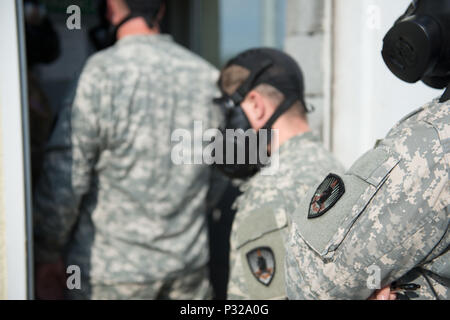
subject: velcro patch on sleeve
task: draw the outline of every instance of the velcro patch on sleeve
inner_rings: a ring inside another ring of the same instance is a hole
[[[336,204],[345,192],[345,186],[343,180],[339,176],[334,174],[329,174],[325,179],[319,186],[313,196],[311,200],[308,215],[308,219],[312,219],[317,218],[324,215],[328,211]]]
[[[248,264],[250,269],[252,273],[259,282],[266,286],[269,286],[274,276],[275,272],[275,257],[273,252],[270,247],[259,247],[252,250],[246,254]]]

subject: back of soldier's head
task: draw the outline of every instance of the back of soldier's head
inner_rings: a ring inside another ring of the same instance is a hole
[[[304,83],[303,74],[299,66],[294,59],[285,53],[279,50],[266,48],[259,48],[245,51],[229,61],[222,70],[218,85],[224,95],[233,96],[240,90],[240,95],[247,95],[251,90],[255,90],[271,100],[274,105],[278,106],[287,98],[296,97],[295,106],[291,109],[298,111],[302,116],[306,116],[306,107],[304,101]],[[263,67],[266,63],[267,67]]]
[[[120,0],[118,1],[122,1],[129,11],[131,16],[136,17],[143,17],[151,28],[155,22],[163,4],[164,4],[165,0]],[[117,2],[118,0],[112,0]]]

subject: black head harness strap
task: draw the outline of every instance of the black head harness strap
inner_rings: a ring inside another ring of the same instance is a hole
[[[268,69],[273,65],[273,62],[269,59],[262,61],[261,65],[259,69],[251,73],[250,75],[244,82],[230,97],[236,105],[238,105],[244,100],[246,96],[254,87],[254,85],[257,79]]]
[[[266,125],[265,125],[263,129],[265,129],[270,130],[281,115],[282,115],[287,111],[293,106],[295,102],[299,100],[299,97],[298,97],[294,95],[289,95],[291,96],[286,97],[282,103],[280,105],[275,111],[274,113],[268,121]]]
[[[440,103],[444,103],[450,100],[450,83],[447,87],[447,88],[440,100]]]
[[[137,17],[137,16],[133,14],[129,14],[131,15],[126,16],[119,24],[114,27],[114,38],[117,39],[117,34],[119,29],[126,23],[132,19]]]

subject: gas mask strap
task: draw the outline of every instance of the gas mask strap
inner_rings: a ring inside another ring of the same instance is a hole
[[[396,20],[395,24],[414,14],[417,9],[419,2],[419,0],[413,0],[407,9],[405,13]]]
[[[274,124],[279,118],[280,117],[291,108],[292,108],[294,104],[299,99],[296,95],[291,95],[283,101],[283,103],[276,109],[274,113],[263,128],[261,129],[265,129],[270,130]]]
[[[447,87],[447,88],[442,97],[441,97],[439,102],[442,103],[444,103],[450,100],[450,83]]]
[[[254,88],[254,84],[257,79],[269,68],[273,65],[273,61],[269,59],[262,61],[260,69],[257,70],[253,72],[252,73],[244,82],[231,96],[231,98],[236,105],[240,104],[245,98],[248,93]]]
[[[117,34],[119,29],[126,23],[132,19],[137,17],[136,15],[130,14],[124,18],[119,24],[114,27],[114,39],[116,40],[117,38]]]

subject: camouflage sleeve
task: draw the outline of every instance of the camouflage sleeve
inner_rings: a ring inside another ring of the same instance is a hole
[[[243,271],[243,266],[240,251],[237,249],[238,245],[238,241],[236,232],[240,225],[239,222],[246,213],[242,210],[242,203],[247,195],[244,194],[236,199],[235,205],[238,209],[235,216],[230,237],[230,255],[229,264],[230,268],[229,279],[227,291],[227,300],[248,300],[250,299],[248,290],[246,286]],[[239,207],[238,203],[241,203]]]
[[[56,126],[47,146],[42,173],[34,195],[34,229],[36,260],[42,262],[51,262],[57,259],[61,252],[62,247],[66,244],[70,233],[77,220],[79,207],[82,197],[88,191],[91,184],[91,177],[98,153],[99,147],[99,119],[100,96],[104,94],[106,77],[102,76],[100,70],[88,64],[81,75],[73,104],[65,106],[60,112]]]
[[[232,243],[236,241],[232,241],[231,245],[230,258],[230,274],[227,292],[227,300],[250,300],[249,293],[244,281],[243,267],[242,262],[241,255],[233,247],[235,248],[235,244]]]
[[[238,210],[234,219],[230,242],[230,274],[228,288],[228,300],[253,300],[282,299],[286,297],[285,291],[284,270],[285,243],[288,224],[284,194],[272,186],[271,180],[256,179],[251,186],[243,185],[241,190],[245,193],[237,199],[235,204]],[[269,282],[260,282],[255,275],[255,270],[250,267],[249,255],[259,249],[263,250],[269,249],[270,253],[266,260],[267,268],[264,280]]]
[[[435,130],[426,124],[412,128],[406,128],[398,133],[398,137],[387,141],[361,158],[346,174],[341,176],[346,191],[335,204],[321,216],[313,219],[309,218],[310,201],[306,201],[294,214],[290,240],[287,248],[286,269],[286,282],[289,299],[367,299],[375,289],[386,286],[399,279],[413,269],[432,261],[431,252],[444,238],[449,226],[448,208],[450,196],[450,189],[448,175],[448,165],[445,160],[446,156]],[[307,200],[317,196],[317,192],[309,192]]]

